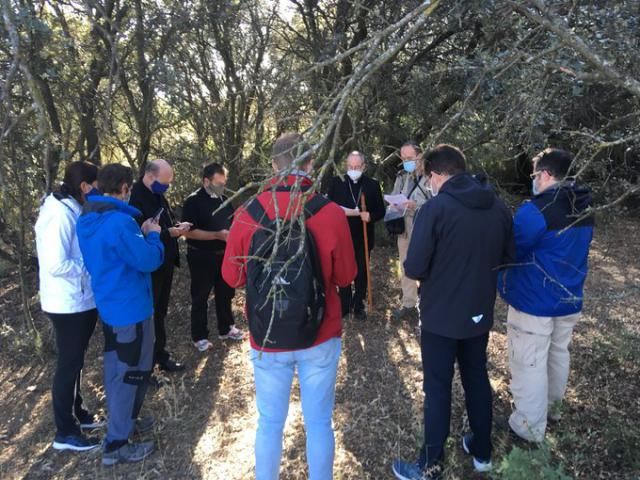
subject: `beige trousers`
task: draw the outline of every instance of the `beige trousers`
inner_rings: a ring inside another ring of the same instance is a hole
[[[549,407],[563,399],[569,374],[570,356],[568,348],[574,327],[580,317],[580,313],[559,317],[541,317],[526,314],[510,306],[508,311],[507,322],[508,352],[511,375],[511,390],[515,408],[509,419],[510,426],[517,435],[529,441],[542,442],[545,434]]]
[[[417,282],[406,277],[404,271],[404,262],[406,258],[410,239],[413,228],[413,217],[409,216],[405,216],[405,233],[397,236],[397,241],[401,270],[401,281],[402,297],[401,306],[405,308],[412,308],[416,307],[418,300]]]

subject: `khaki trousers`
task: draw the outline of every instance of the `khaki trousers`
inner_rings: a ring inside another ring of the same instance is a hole
[[[580,313],[559,317],[542,317],[526,314],[510,306],[508,311],[507,322],[508,352],[511,375],[511,389],[515,408],[509,419],[510,426],[517,435],[529,441],[542,442],[544,438],[549,407],[563,399],[569,374],[570,356],[568,348],[574,327],[580,317]]]
[[[397,241],[401,270],[401,281],[402,297],[401,306],[404,308],[415,308],[418,302],[418,296],[417,281],[407,278],[404,271],[404,262],[406,258],[410,239],[413,228],[413,216],[407,216],[404,218],[405,222],[405,233],[397,236]]]

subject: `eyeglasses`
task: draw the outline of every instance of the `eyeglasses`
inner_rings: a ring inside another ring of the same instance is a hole
[[[530,174],[530,178],[533,179],[535,179],[537,176],[546,171],[547,170],[541,170],[537,171],[533,172],[535,173]]]

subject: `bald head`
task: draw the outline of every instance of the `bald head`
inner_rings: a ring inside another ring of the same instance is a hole
[[[365,162],[365,158],[363,153],[358,151],[352,151],[347,155],[346,161],[347,169],[354,170],[363,170]]]
[[[155,159],[155,160],[148,162],[145,167],[145,173],[143,178],[143,182],[149,189],[153,191],[152,186],[154,182],[158,182],[160,184],[168,186],[173,182],[173,170],[170,164],[165,159]]]

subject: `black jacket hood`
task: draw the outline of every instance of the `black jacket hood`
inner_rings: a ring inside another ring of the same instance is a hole
[[[495,201],[496,197],[495,193],[489,184],[481,178],[479,179],[468,173],[462,173],[449,178],[442,186],[438,195],[446,194],[454,198],[468,208],[485,210],[491,208]]]

